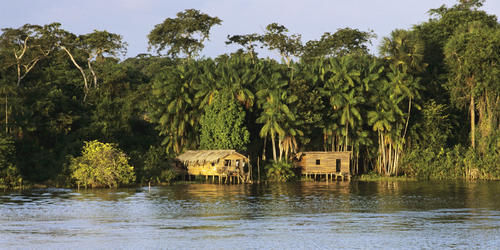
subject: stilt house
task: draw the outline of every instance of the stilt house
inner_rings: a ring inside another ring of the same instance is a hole
[[[248,158],[234,150],[190,150],[178,156],[176,160],[186,168],[188,175],[198,175],[207,176],[229,177],[234,176],[238,177],[244,181],[247,181],[249,177],[249,162]]]
[[[326,152],[316,151],[314,152],[301,152],[296,154],[294,158],[294,166],[300,168],[302,175],[326,175],[327,179],[330,175],[336,177],[349,178],[351,170],[350,165],[351,156],[352,152]]]

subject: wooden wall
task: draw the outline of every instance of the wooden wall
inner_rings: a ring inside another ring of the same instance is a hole
[[[343,173],[350,174],[350,164],[351,152],[303,152],[300,161],[294,162],[295,166],[302,168],[302,174],[308,174]],[[337,169],[337,162],[340,161],[339,169]]]

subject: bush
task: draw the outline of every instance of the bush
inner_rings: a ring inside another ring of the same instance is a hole
[[[141,181],[145,181],[158,184],[164,182],[170,182],[176,178],[177,174],[172,168],[172,162],[167,159],[166,151],[164,147],[157,147],[151,146],[144,156],[144,164]]]
[[[411,177],[415,177],[419,179],[450,179],[465,178],[466,174],[464,161],[467,157],[464,149],[459,145],[451,149],[444,149],[442,148],[437,152],[430,148],[421,149],[417,147],[405,155],[402,160],[402,169],[404,174]]]
[[[107,143],[103,143],[96,141],[92,141],[88,142],[85,142],[82,152],[82,156],[71,159],[70,168],[72,172],[71,177],[76,180],[78,187],[81,185],[93,187],[118,187],[119,184],[128,184],[136,180],[135,179],[134,168],[128,164],[128,156],[120,150],[116,148],[114,144]]]
[[[294,173],[292,164],[287,162],[272,162],[272,163],[265,166],[267,170],[267,179],[271,181],[284,182],[290,181],[291,180],[295,177],[295,173]]]
[[[13,139],[9,137],[5,137],[1,136],[0,139],[0,186],[3,186],[5,188],[12,188],[21,185],[23,180],[17,167],[15,164],[15,147]]]

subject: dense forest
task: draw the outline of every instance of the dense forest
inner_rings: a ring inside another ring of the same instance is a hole
[[[290,158],[297,151],[352,151],[353,174],[370,173],[391,176],[403,175],[425,179],[461,178],[500,179],[500,25],[496,16],[480,10],[484,0],[461,0],[455,5],[429,10],[430,19],[407,30],[397,29],[382,40],[378,55],[370,54],[368,46],[375,37],[374,32],[348,28],[325,33],[318,39],[303,43],[301,36],[276,23],[269,24],[262,34],[230,34],[226,43],[242,46],[239,50],[213,58],[199,57],[214,25],[221,25],[221,20],[193,9],[185,10],[155,26],[148,36],[151,54],[142,54],[132,58],[123,58],[127,45],[120,35],[99,30],[79,36],[63,29],[59,23],[40,25],[27,24],[17,28],[1,28],[0,45],[0,186],[11,187],[32,183],[62,186],[81,184],[113,186],[123,183],[166,182],[176,177],[169,161],[186,149],[235,149],[266,166],[269,175],[292,177]],[[282,60],[259,57],[258,51],[269,50]],[[105,165],[98,177],[88,177],[100,163]],[[105,167],[119,161],[119,175]]]

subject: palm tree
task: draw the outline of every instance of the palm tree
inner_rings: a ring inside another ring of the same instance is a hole
[[[251,59],[246,55],[237,55],[227,56],[225,55],[218,58],[214,61],[209,59],[200,62],[201,66],[199,81],[194,87],[197,91],[196,95],[196,99],[199,104],[200,108],[202,108],[206,105],[211,103],[216,93],[220,91],[225,91],[231,93],[235,100],[249,109],[253,106],[255,97],[253,93],[250,89],[250,86],[254,85],[262,69],[262,64],[256,63],[258,64],[252,63]]]
[[[200,110],[194,104],[194,91],[193,87],[198,75],[196,62],[192,61],[185,64],[179,64],[165,69],[154,81],[152,92],[154,96],[151,107],[151,120],[156,123],[161,135],[165,136],[163,143],[167,148],[168,151],[172,150],[177,154],[190,145],[196,143],[196,129],[200,115]]]
[[[339,59],[335,58],[330,58],[326,71],[329,71],[329,74],[324,74],[328,77],[324,79],[324,85],[321,92],[329,99],[330,105],[334,113],[332,117],[338,119],[336,122],[343,126],[344,143],[343,147],[345,151],[348,149],[349,125],[354,126],[355,120],[353,119],[362,120],[358,109],[356,106],[364,102],[364,98],[357,96],[358,90],[357,92],[356,87],[360,81],[360,71],[355,66],[354,58],[350,56],[344,56]],[[331,125],[327,127],[336,127]],[[332,151],[334,147],[332,143]],[[323,73],[326,70],[322,70]]]
[[[298,146],[296,138],[298,136],[303,136],[304,134],[302,130],[300,130],[298,124],[296,120],[291,120],[289,119],[284,125],[284,135],[280,140],[280,161],[282,157],[282,156],[283,151],[285,155],[285,161],[289,160],[288,159],[288,155],[293,153],[297,153]]]
[[[276,149],[275,140],[276,135],[284,135],[285,133],[283,129],[280,125],[281,120],[280,118],[281,116],[280,111],[283,104],[280,102],[278,94],[274,92],[269,94],[265,98],[266,102],[263,104],[262,108],[263,110],[260,116],[257,120],[257,123],[262,123],[263,125],[262,130],[261,128],[259,135],[262,137],[266,137],[268,134],[271,138],[273,153],[273,160],[277,161]]]
[[[199,81],[195,81],[193,87],[196,90],[195,99],[200,109],[204,109],[205,105],[209,105],[213,102],[214,98],[217,93],[219,89],[217,78],[215,74],[216,65],[215,61],[210,59],[206,60],[201,60],[197,62],[200,64]]]
[[[416,32],[401,29],[392,30],[390,37],[385,37],[379,49],[381,56],[388,60],[393,65],[405,72],[413,72],[417,73],[423,71],[427,65],[423,62],[424,52],[424,44],[422,39],[418,36]]]
[[[344,151],[348,151],[349,125],[354,128],[356,124],[360,124],[362,120],[360,113],[359,107],[365,100],[363,96],[357,95],[359,92],[355,91],[355,89],[351,89],[348,93],[342,93],[343,101],[343,106],[341,110],[341,124],[345,126],[345,144]]]
[[[249,87],[253,85],[257,80],[257,78],[261,70],[261,64],[257,64],[253,63],[250,57],[246,55],[234,55],[222,61],[217,64],[216,73],[218,77],[218,84],[221,89],[225,89],[233,94],[234,98],[248,109],[253,106],[255,97]]]
[[[273,149],[273,160],[277,162],[276,147],[275,139],[277,134],[281,145],[281,138],[284,138],[286,134],[284,126],[288,120],[296,120],[292,113],[291,113],[287,104],[290,100],[285,88],[289,83],[281,76],[283,76],[280,72],[281,67],[276,66],[271,69],[267,68],[268,72],[263,73],[260,78],[260,89],[257,93],[258,103],[262,111],[260,115],[257,119],[257,123],[264,124],[259,134],[263,139],[270,135]]]

